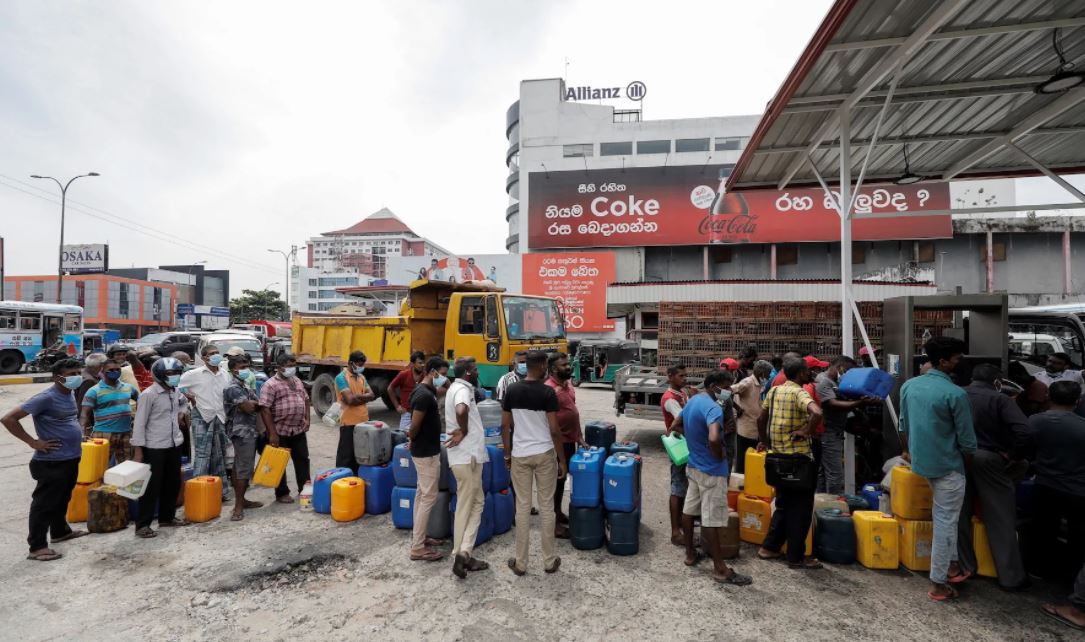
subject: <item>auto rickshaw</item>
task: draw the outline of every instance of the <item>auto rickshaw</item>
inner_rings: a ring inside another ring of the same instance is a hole
[[[615,372],[624,366],[640,363],[640,350],[638,342],[619,339],[583,339],[579,343],[573,358],[573,385],[578,386],[584,382],[613,384]]]

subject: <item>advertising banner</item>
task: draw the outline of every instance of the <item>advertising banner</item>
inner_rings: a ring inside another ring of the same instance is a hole
[[[606,285],[615,280],[616,272],[615,255],[609,252],[534,253],[522,255],[523,265],[523,293],[557,298],[563,304],[568,333],[603,332],[613,330],[616,324],[606,316]]]
[[[390,285],[406,285],[419,278],[435,280],[463,282],[467,280],[479,280],[488,279],[511,292],[519,292],[521,282],[521,264],[518,255],[506,254],[496,255],[469,255],[446,257],[414,256],[387,256],[386,277]]]
[[[64,271],[70,274],[80,274],[101,273],[108,270],[108,244],[82,244],[80,245],[63,245],[62,266]]]
[[[538,172],[529,173],[528,242],[529,248],[602,247],[656,245],[690,245],[745,243],[839,242],[840,222],[832,202],[821,189],[751,190],[720,195],[723,180],[730,169],[717,165]],[[947,238],[953,235],[950,215],[923,215],[923,211],[948,210],[951,205],[947,183],[925,183],[907,186],[885,185],[864,186],[856,199],[856,213],[900,214],[884,218],[854,220],[853,237],[855,241]]]

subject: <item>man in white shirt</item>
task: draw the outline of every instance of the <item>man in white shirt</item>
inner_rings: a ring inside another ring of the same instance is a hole
[[[226,449],[227,439],[225,427],[226,416],[224,404],[223,393],[233,380],[225,368],[219,367],[224,358],[213,344],[206,344],[200,353],[205,365],[183,373],[179,386],[180,390],[192,400],[195,406],[191,416],[191,437],[194,447],[193,472],[195,476],[212,475],[222,477],[224,501],[228,499],[228,486],[226,482]]]
[[[554,495],[557,477],[565,477],[567,468],[557,416],[559,404],[555,390],[544,383],[547,372],[548,353],[533,350],[526,355],[527,374],[524,380],[509,386],[503,402],[503,416],[502,435],[505,452],[505,463],[510,469],[516,500],[516,557],[508,559],[508,566],[516,576],[526,575],[529,546],[531,515],[531,492],[534,486],[539,510],[542,546],[545,572],[552,573],[559,569],[561,561],[554,553],[556,515],[554,511]]]
[[[445,399],[445,417],[449,418],[446,431],[449,435],[447,450],[448,462],[457,484],[457,497],[453,549],[454,560],[453,573],[462,580],[468,571],[481,571],[489,568],[488,564],[472,557],[473,547],[481,520],[485,498],[482,482],[483,465],[489,461],[482,422],[475,400],[475,388],[478,382],[478,371],[475,357],[460,357],[454,364],[455,379],[451,384]]]
[[[527,373],[527,366],[526,361],[527,355],[527,351],[519,351],[515,353],[511,366],[511,370],[500,378],[495,390],[495,399],[500,402],[504,400],[508,387],[523,380]]]
[[[1078,370],[1071,370],[1072,361],[1068,354],[1059,352],[1048,355],[1045,370],[1035,373],[1034,377],[1049,387],[1054,383],[1060,381],[1070,381],[1085,386],[1085,381],[1082,376],[1082,372]]]

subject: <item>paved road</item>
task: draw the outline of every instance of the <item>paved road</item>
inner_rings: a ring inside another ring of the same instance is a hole
[[[681,565],[681,552],[669,543],[666,509],[668,463],[659,443],[659,424],[620,418],[619,435],[641,442],[645,458],[641,553],[633,557],[613,557],[605,551],[575,551],[566,541],[557,544],[564,563],[556,576],[542,574],[535,534],[529,576],[517,579],[503,565],[512,552],[513,534],[499,536],[476,552],[494,568],[457,582],[446,563],[412,563],[407,560],[408,533],[393,529],[388,515],[368,516],[349,525],[277,504],[249,512],[241,523],[220,520],[164,534],[153,540],[137,540],[130,529],[58,545],[66,558],[47,564],[25,561],[26,512],[32,485],[26,466],[30,450],[10,437],[0,435],[0,479],[7,500],[0,505],[0,559],[7,560],[0,594],[1,638],[15,640],[116,640],[118,635],[131,639],[192,640],[384,640],[449,639],[490,640],[657,639],[888,640],[1071,640],[1073,632],[1039,615],[1036,605],[1053,596],[1048,586],[1026,595],[1005,595],[984,579],[968,583],[958,604],[934,604],[925,595],[926,579],[904,571],[869,571],[856,565],[813,572],[790,571],[784,564],[756,561],[753,546],[744,546],[736,568],[755,577],[754,586],[743,589],[713,585],[707,564],[692,570]],[[577,391],[584,419],[613,418],[610,390],[583,387]],[[311,440],[315,471],[331,466],[336,432],[315,421]],[[45,386],[0,386],[1,413]],[[379,402],[370,406],[375,418],[394,419]],[[254,498],[270,502],[272,491],[258,488]]]

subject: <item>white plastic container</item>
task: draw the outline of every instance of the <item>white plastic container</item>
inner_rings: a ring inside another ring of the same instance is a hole
[[[139,499],[144,493],[151,476],[151,468],[148,464],[127,460],[105,471],[104,478],[104,484],[115,486],[117,494],[129,499]]]
[[[299,494],[299,508],[304,511],[312,512],[313,510],[312,502],[313,494],[313,487],[311,482],[307,481]]]

